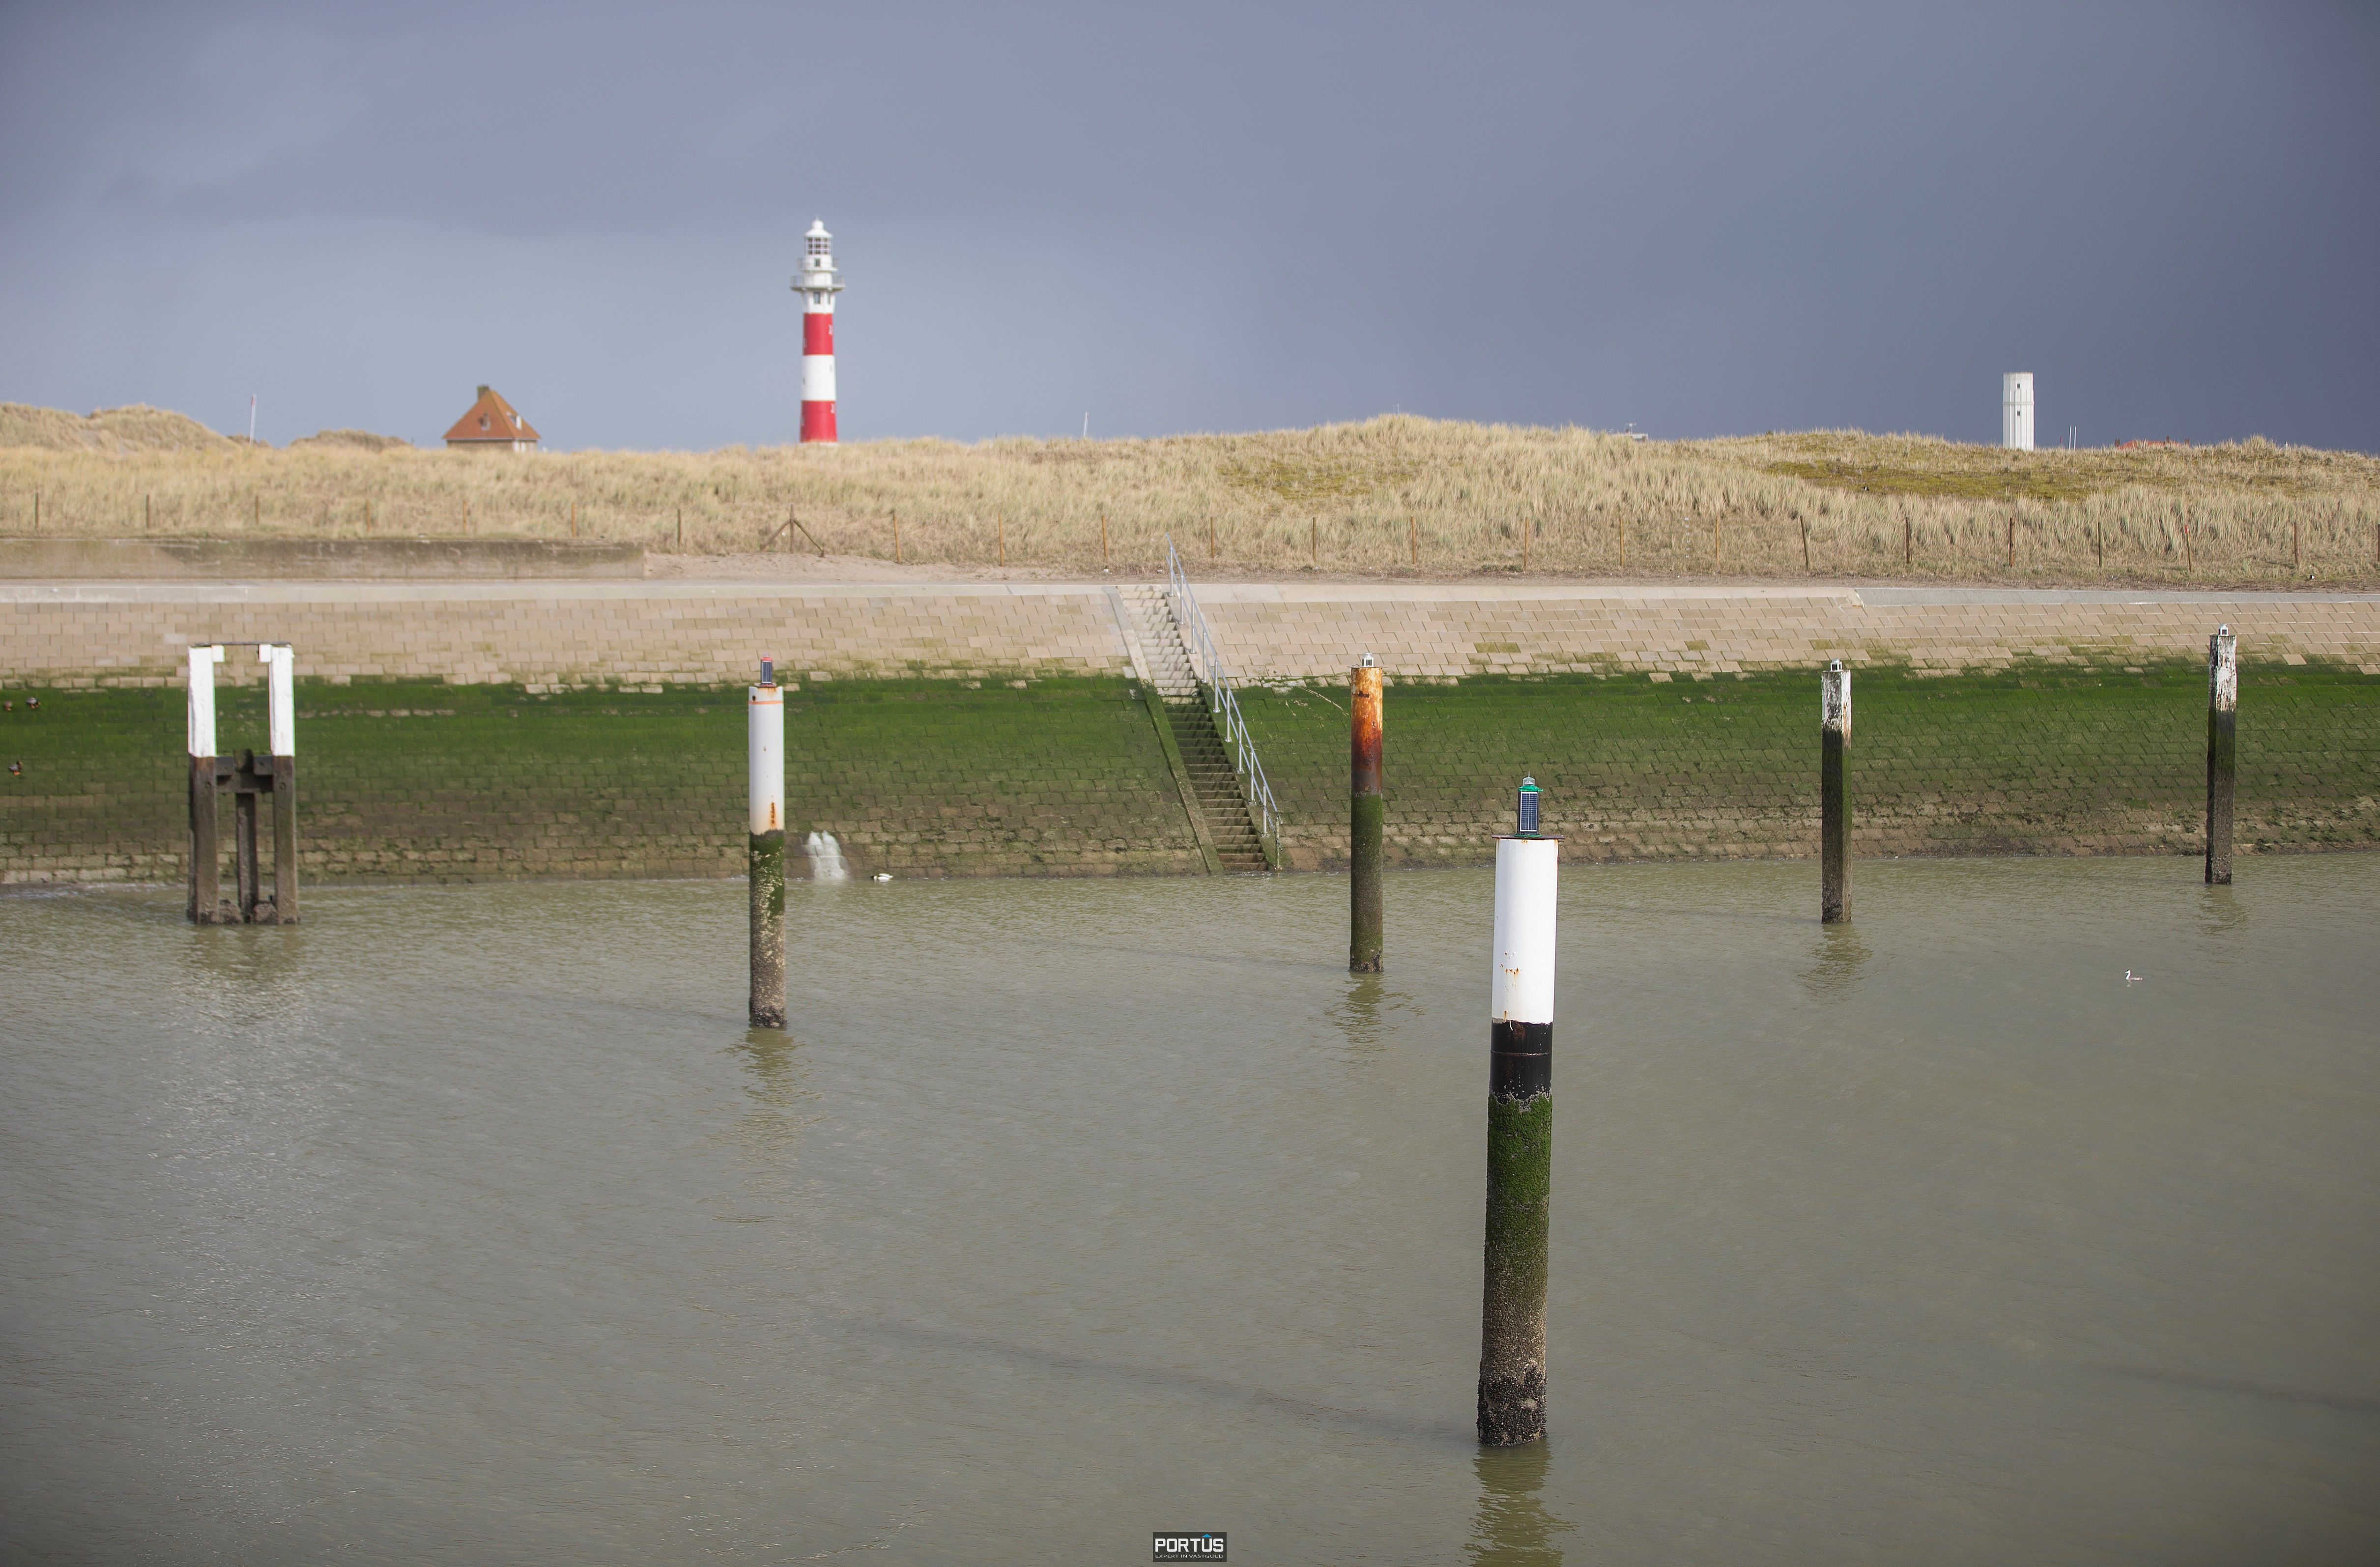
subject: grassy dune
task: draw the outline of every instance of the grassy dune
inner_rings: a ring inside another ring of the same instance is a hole
[[[1569,575],[1930,577],[2017,580],[2380,581],[2380,458],[2250,442],[2213,447],[2015,453],[1923,437],[1824,431],[1694,442],[1640,442],[1588,431],[1471,425],[1398,416],[1303,431],[1113,441],[900,441],[686,453],[448,454],[341,431],[278,451],[213,435],[181,417],[141,407],[79,416],[0,406],[0,534],[40,531],[79,535],[513,536],[627,540],[695,554],[752,552],[793,514],[801,524],[772,545],[892,559],[915,562],[1090,569],[1107,556],[1119,567],[1154,567],[1169,531],[1196,569],[1438,576],[1528,571]]]

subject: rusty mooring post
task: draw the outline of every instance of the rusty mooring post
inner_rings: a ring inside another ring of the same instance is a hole
[[[1851,807],[1848,785],[1848,753],[1852,733],[1851,672],[1837,659],[1822,674],[1822,923],[1847,921],[1851,904],[1849,857]]]
[[[2237,653],[2236,638],[2226,624],[2210,638],[2206,763],[2206,791],[2204,881],[2207,885],[2229,885],[2232,881],[2234,793],[2236,759]]]
[[[749,808],[747,858],[749,891],[749,1022],[755,1027],[783,1029],[786,1021],[784,931],[785,846],[783,690],[774,683],[772,660],[762,660],[760,683],[748,688],[747,753]]]
[[[1351,880],[1350,971],[1361,974],[1383,971],[1384,920],[1381,881],[1384,820],[1382,781],[1383,731],[1383,674],[1369,652],[1351,674]]]
[[[1481,1362],[1477,1393],[1477,1436],[1483,1444],[1501,1447],[1543,1437],[1547,1425],[1546,1325],[1548,1271],[1551,1130],[1550,1048],[1555,978],[1559,839],[1539,836],[1539,790],[1526,778],[1519,790],[1517,832],[1498,840],[1493,909],[1490,1083]]]
[[[187,917],[199,926],[221,923],[214,668],[225,656],[222,646],[210,644],[188,649],[188,865]]]

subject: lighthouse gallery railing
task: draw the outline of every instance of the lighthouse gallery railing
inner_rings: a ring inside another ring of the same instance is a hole
[[[1279,817],[1277,806],[1213,638],[1191,589],[1184,566],[1169,532],[1167,539],[1168,591],[1176,619],[1194,659],[1196,674],[1217,725],[1232,755],[1235,774],[1257,827],[1268,863],[1277,868],[1280,862]]]

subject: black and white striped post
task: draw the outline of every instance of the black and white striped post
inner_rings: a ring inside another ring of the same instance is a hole
[[[1490,1076],[1481,1361],[1477,1397],[1477,1431],[1482,1444],[1504,1447],[1542,1438],[1547,1425],[1546,1307],[1548,1299],[1551,1136],[1550,1045],[1554,1002],[1559,839],[1539,836],[1539,790],[1525,778],[1518,795],[1518,832],[1498,840],[1494,897]]]
[[[2236,637],[2226,624],[2209,640],[2209,706],[2207,717],[2205,844],[2204,881],[2206,885],[2228,885],[2233,881],[2232,868],[2238,680]]]
[[[748,688],[747,747],[749,815],[748,848],[750,973],[749,1019],[752,1026],[782,1029],[786,1022],[784,932],[785,847],[783,690],[774,683],[772,661],[762,660],[760,683]]]
[[[1848,920],[1851,904],[1849,853],[1851,808],[1848,783],[1848,756],[1852,735],[1851,672],[1837,659],[1822,674],[1822,924]]]
[[[260,661],[267,666],[269,741],[275,872],[272,920],[279,924],[295,924],[298,917],[298,893],[295,768],[294,649],[286,644],[264,644],[260,649]]]
[[[199,926],[221,923],[219,820],[217,791],[217,745],[214,670],[225,656],[222,645],[193,646],[188,650],[187,731],[188,757],[188,876],[187,917]]]

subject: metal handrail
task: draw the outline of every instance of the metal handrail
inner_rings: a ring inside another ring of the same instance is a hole
[[[1191,590],[1186,573],[1169,532],[1166,536],[1168,587],[1177,624],[1183,630],[1194,659],[1194,676],[1204,689],[1208,705],[1232,756],[1235,773],[1251,811],[1256,815],[1269,866],[1279,865],[1279,810],[1210,630]]]

